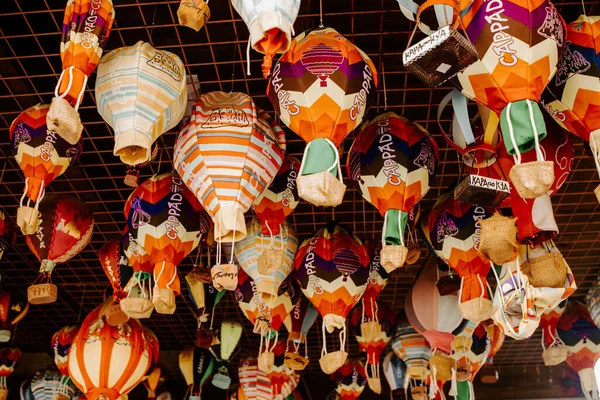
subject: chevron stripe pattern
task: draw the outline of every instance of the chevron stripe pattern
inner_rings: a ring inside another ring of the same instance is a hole
[[[584,369],[591,368],[593,369],[596,362],[600,357],[600,330],[593,322],[584,303],[574,300],[570,300],[567,305],[566,310],[560,318],[557,327],[557,331],[560,338],[565,344],[567,348],[567,364],[573,369],[578,372]]]
[[[270,186],[259,195],[255,200],[252,207],[256,215],[263,226],[262,235],[275,235],[279,234],[280,226],[288,215],[290,215],[299,203],[300,199],[297,191],[296,180],[300,167],[300,161],[293,157],[286,155],[283,159],[283,163],[273,180]]]
[[[284,223],[281,234],[274,236],[265,236],[261,233],[263,229],[261,223],[256,219],[252,219],[247,225],[247,233],[246,237],[237,243],[234,250],[238,265],[253,279],[256,284],[260,285],[262,281],[269,282],[273,282],[273,293],[276,293],[279,287],[284,280],[294,268],[294,261],[296,253],[298,249],[298,238],[295,232],[289,224]],[[265,276],[260,273],[258,267],[258,261],[265,251],[270,249],[283,251],[283,258],[282,262],[272,274]]]
[[[559,320],[566,308],[566,302],[564,302],[551,309],[547,309],[541,316],[540,321],[540,326],[543,332],[542,341],[543,339],[543,345],[547,347],[553,344],[558,337],[557,326]]]
[[[502,0],[491,2],[483,0],[475,0],[467,14],[463,18],[468,37],[474,45],[479,56],[479,60],[464,70],[458,77],[464,94],[498,113],[510,102],[527,99],[539,101],[543,91],[557,69],[559,52],[565,41],[565,35],[563,23],[554,5],[548,0],[535,1],[519,0]]]
[[[221,208],[226,207],[232,210],[247,211],[255,199],[269,186],[283,162],[283,150],[285,143],[285,135],[282,131],[276,135],[268,122],[257,116],[256,106],[250,97],[242,93],[211,92],[203,95],[195,102],[191,119],[181,132],[175,144],[174,165],[187,185],[201,202],[209,214],[214,218]]]
[[[210,219],[198,201],[191,192],[183,183],[177,174],[172,172],[160,175],[154,175],[139,186],[132,192],[126,203],[124,211],[128,221],[128,228],[137,244],[145,251],[154,267],[154,277],[159,288],[172,288],[176,293],[180,293],[180,284],[176,269],[179,262],[189,254],[198,244],[202,234],[207,233],[211,226]]]
[[[46,123],[46,117],[50,105],[38,104],[23,111],[12,123],[9,130],[11,146],[13,154],[26,179],[29,179],[26,194],[29,199],[35,201],[42,190],[56,178],[64,173],[71,163],[81,152],[82,141],[73,146],[54,132],[48,131]]]
[[[299,382],[299,375],[293,371],[281,369],[279,373],[273,373],[271,377],[266,373],[258,369],[258,364],[256,359],[252,358],[248,358],[241,361],[238,367],[238,373],[240,385],[247,400],[282,400],[291,394],[297,386]]]
[[[578,19],[567,26],[567,41],[555,76],[548,86],[543,97],[546,108],[554,119],[564,128],[587,141],[591,133],[600,129],[600,16],[589,16],[581,15]]]
[[[349,360],[330,376],[332,380],[337,383],[336,392],[340,395],[341,399],[348,400],[356,400],[363,391],[366,386],[367,380],[366,370],[364,364],[359,360]]]
[[[133,235],[127,226],[121,240],[124,253],[128,259],[135,273],[136,272],[141,271],[149,273],[152,273],[154,265],[153,264],[145,250],[136,241]]]
[[[491,350],[491,342],[488,336],[486,328],[483,324],[470,321],[465,321],[462,326],[457,329],[461,331],[455,335],[455,339],[453,344],[451,357],[455,359],[459,368],[463,368],[470,371],[469,381],[473,382],[477,374],[485,363]],[[456,338],[460,338],[458,341]]]
[[[99,63],[104,48],[110,35],[115,16],[112,0],[68,0],[66,7],[62,25],[60,52],[62,63],[62,69],[66,70],[59,89],[59,94],[64,93],[69,86],[69,81],[73,80],[66,98],[71,102],[76,102],[80,92],[84,87],[85,76],[89,77]],[[71,66],[76,67],[72,75],[69,69]]]
[[[332,221],[303,242],[298,251],[295,262],[298,280],[304,295],[308,298],[323,317],[330,314],[345,318],[349,312],[360,300],[366,288],[369,275],[369,258],[365,248],[359,239],[347,231],[340,225]]]
[[[152,144],[158,137],[176,126],[183,117],[186,107],[187,96],[186,77],[184,64],[178,56],[168,51],[154,49],[150,44],[140,41],[132,46],[119,48],[109,53],[101,59],[98,69],[95,89],[98,112],[114,130],[115,140],[114,154],[121,157],[122,161],[131,164],[141,163],[149,159]],[[139,150],[140,147],[146,151],[139,157],[132,159],[132,150]]]
[[[489,298],[488,292],[474,275],[479,275],[484,285],[491,265],[475,248],[475,244],[479,239],[479,221],[491,216],[493,212],[486,208],[466,203],[460,203],[454,199],[453,190],[448,193],[442,195],[430,213],[428,223],[429,237],[436,254],[458,273],[461,278],[469,278],[464,281],[461,303],[477,297]]]
[[[364,198],[378,209],[383,217],[389,208],[409,212],[426,194],[430,188],[429,181],[434,172],[439,157],[436,143],[421,126],[407,119],[392,112],[388,112],[380,115],[361,128],[349,152],[347,166],[349,176],[356,182]]]
[[[268,96],[281,119],[289,128],[308,142],[315,138],[329,138],[338,146],[350,132],[359,126],[366,111],[374,99],[378,80],[374,65],[366,54],[332,28],[322,28],[304,32],[294,38],[288,51],[282,55],[273,70],[267,91]]]

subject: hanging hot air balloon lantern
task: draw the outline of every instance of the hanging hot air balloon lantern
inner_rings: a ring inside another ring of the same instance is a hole
[[[79,140],[71,144],[51,130],[47,124],[48,105],[38,104],[22,112],[12,123],[10,127],[10,136],[12,152],[25,177],[25,188],[17,214],[17,224],[24,235],[35,234],[38,228],[39,204],[44,195],[46,186],[50,184],[53,180],[64,173],[71,163],[81,152],[82,141]]]
[[[348,173],[359,187],[364,198],[376,207],[384,218],[382,240],[381,263],[388,273],[404,265],[408,251],[405,241],[405,234],[410,210],[428,193],[430,186],[430,176],[434,174],[439,155],[436,143],[421,126],[390,111],[380,115],[361,128],[349,152],[347,165]]]
[[[346,188],[342,181],[342,175],[338,148],[349,133],[359,126],[375,95],[378,80],[374,65],[366,54],[334,30],[330,28],[320,28],[299,34],[292,42],[289,50],[280,58],[273,71],[267,92],[276,112],[287,126],[307,142],[302,162],[297,179],[299,196],[313,204],[321,206],[336,206],[341,203]]]
[[[424,390],[427,395],[427,390],[424,384],[429,374],[428,369],[428,365],[431,354],[430,346],[426,339],[413,328],[407,320],[405,315],[399,314],[397,317],[396,331],[391,343],[392,349],[396,355],[406,364],[406,373],[408,376],[408,385],[405,389],[410,388],[414,399],[415,396],[422,398]]]
[[[262,234],[271,236],[280,234],[281,226],[286,217],[290,215],[299,203],[299,199],[296,186],[296,178],[300,167],[300,163],[296,158],[286,155],[283,160],[283,163],[270,186],[254,201],[252,207],[263,228]]]
[[[568,134],[546,116],[548,135],[540,144],[540,149],[546,160],[553,163],[554,179],[547,192],[533,200],[523,198],[514,187],[514,181],[511,185],[511,193],[506,204],[513,210],[513,214],[516,218],[516,224],[518,231],[518,239],[520,243],[531,243],[535,244],[555,238],[558,234],[558,227],[555,220],[550,196],[555,195],[566,181],[572,168],[575,154],[572,142]],[[499,169],[507,171],[514,165],[514,159],[504,148],[500,148],[497,155],[498,161],[492,168],[497,174]],[[532,153],[524,153],[521,158],[526,162],[532,161]]]
[[[278,331],[284,323],[289,324],[289,315],[293,307],[290,295],[287,291],[281,290],[276,295],[265,300],[257,290],[257,286],[252,279],[243,270],[238,274],[239,283],[235,293],[238,304],[243,313],[253,325],[255,333],[259,334],[261,338],[259,350],[259,365],[261,369],[266,372],[273,366],[274,358],[273,350],[278,341]]]
[[[0,294],[0,320],[1,324],[0,335],[0,342],[9,342],[11,339],[12,333],[16,326],[27,314],[29,310],[29,305],[26,297],[18,292],[1,291]]]
[[[157,366],[147,375],[143,378],[143,383],[148,392],[147,399],[156,399],[156,390],[159,384],[164,381],[165,377],[162,374],[162,370],[160,366]]]
[[[291,287],[291,299],[293,308],[289,315],[290,323],[285,325],[288,330],[288,337],[286,347],[285,362],[292,370],[302,370],[309,364],[307,337],[308,332],[317,319],[318,312],[302,292],[298,283],[296,270],[292,270],[289,280]],[[300,349],[304,344],[304,355],[301,356]]]
[[[150,317],[154,307],[152,300],[152,274],[154,266],[150,258],[146,252],[136,241],[128,226],[126,226],[121,240],[121,245],[124,253],[133,269],[133,274],[127,283],[124,289],[128,296],[120,300],[121,309],[131,318],[141,319]]]
[[[380,394],[382,390],[380,378],[380,355],[390,341],[394,333],[396,322],[396,315],[386,303],[378,302],[373,310],[366,308],[361,304],[354,308],[349,319],[354,328],[355,337],[359,345],[359,351],[363,352],[367,354],[366,371],[368,385],[373,392]]]
[[[271,183],[282,164],[285,145],[285,135],[283,131],[274,132],[270,123],[259,116],[254,101],[246,94],[236,93],[212,92],[201,95],[194,105],[191,119],[181,132],[176,142],[173,163],[185,183],[201,202],[214,221],[217,246],[217,265],[212,269],[213,282],[218,289],[235,290],[237,269],[233,262],[233,245],[229,264],[221,264],[221,242],[237,242],[246,236],[246,228],[243,213],[247,211],[255,200]]]
[[[315,307],[323,318],[322,326],[323,340],[322,356],[319,361],[323,372],[330,374],[345,363],[347,356],[345,349],[346,333],[346,323],[345,319],[348,313],[359,301],[367,286],[369,274],[369,256],[362,242],[333,220],[321,228],[314,235],[303,242],[296,257],[297,278],[304,294]],[[340,329],[340,350],[328,353],[326,347],[325,332],[333,333],[335,329]]]
[[[451,351],[451,344],[454,337],[453,332],[461,325],[463,318],[457,306],[458,298],[456,294],[440,295],[437,283],[442,277],[447,276],[447,272],[439,271],[435,257],[431,256],[427,259],[409,291],[405,303],[405,309],[408,320],[415,329],[426,338],[432,350],[438,350],[448,355]]]
[[[566,363],[579,374],[582,389],[584,395],[588,400],[597,399],[600,395],[594,371],[594,367],[597,361],[600,357],[600,330],[593,322],[584,304],[578,301],[570,300],[567,305],[566,310],[560,318],[556,328],[559,336],[564,343],[567,350],[567,354]]]
[[[447,264],[458,273],[461,278],[461,289],[459,293],[459,308],[464,319],[475,321],[487,320],[492,314],[492,303],[489,296],[491,291],[487,284],[486,278],[490,268],[490,262],[479,253],[477,249],[479,242],[479,221],[491,216],[492,212],[487,208],[466,203],[461,203],[455,200],[453,190],[440,196],[430,213],[428,219],[428,227],[431,243],[437,255]]]
[[[98,69],[95,92],[98,105],[98,112],[113,129],[115,137],[114,155],[120,157],[122,162],[129,165],[141,164],[150,158],[153,143],[159,136],[175,127],[183,117],[186,110],[187,92],[185,68],[178,56],[167,51],[154,49],[150,44],[140,41],[134,45],[117,49],[107,54],[101,59]]]
[[[131,391],[145,376],[150,366],[158,361],[159,349],[158,341],[152,332],[144,327],[135,319],[130,319],[123,324],[116,327],[109,325],[101,312],[102,306],[98,306],[86,317],[73,340],[68,359],[68,367],[69,375],[74,383],[85,395],[89,400],[106,399],[115,400]]]
[[[273,352],[275,357],[273,366],[267,373],[267,375],[271,384],[273,398],[278,399],[283,399],[289,395],[298,385],[300,376],[296,371],[288,367],[285,362],[284,355],[286,347],[286,341],[282,338],[278,338],[277,343],[273,348]]]
[[[171,314],[175,311],[175,296],[180,294],[180,284],[176,266],[199,244],[201,236],[209,231],[211,225],[209,217],[200,204],[176,173],[168,173],[160,175],[154,175],[133,191],[126,203],[124,212],[128,220],[128,227],[135,241],[144,249],[154,266],[154,279],[155,285],[153,289],[152,301],[158,313]]]
[[[247,225],[245,238],[240,241],[235,248],[235,255],[241,268],[253,279],[258,293],[267,303],[271,298],[276,296],[280,285],[294,268],[294,258],[298,249],[298,237],[289,223],[280,224],[281,234],[277,236],[262,235],[263,227],[257,219],[252,219]]]
[[[541,317],[540,326],[542,330],[542,349],[543,347],[542,357],[546,366],[552,366],[560,364],[566,360],[567,354],[567,350],[564,343],[559,336],[557,332],[557,325],[561,316],[564,312],[566,307],[566,301],[551,309],[549,309],[544,312]]]
[[[600,52],[600,45],[596,39],[600,33],[600,17],[581,15],[578,19],[567,25],[566,32],[567,40],[565,44],[556,74],[545,90],[542,103],[548,112],[559,125],[588,142],[592,151],[597,170],[600,174],[600,119],[594,110],[600,105],[598,98],[600,91],[600,65],[596,55]],[[600,202],[600,186],[593,190]]]
[[[214,386],[224,390],[228,389],[231,383],[231,379],[228,372],[228,365],[231,357],[238,344],[242,334],[243,328],[241,324],[238,321],[226,320],[221,323],[219,332],[220,338],[219,361],[217,367],[218,372],[212,378],[211,382]]]
[[[20,349],[16,348],[7,348],[9,347],[0,349],[0,399],[6,400],[8,395],[7,378],[13,373],[16,366],[21,358],[21,353]]]
[[[185,397],[186,399],[199,398],[203,387],[209,377],[212,373],[214,366],[214,357],[211,350],[196,346],[195,347],[187,349],[181,352],[179,356],[179,365],[181,372],[185,379],[188,389]]]
[[[565,41],[564,24],[555,6],[547,0],[531,5],[522,0],[512,3],[519,7],[519,12],[515,14],[507,8],[494,9],[481,0],[474,0],[467,9],[461,5],[462,19],[468,37],[475,47],[480,59],[458,74],[463,94],[491,109],[500,116],[500,124],[506,150],[517,158],[514,167],[508,172],[510,179],[522,198],[535,198],[547,192],[554,179],[552,162],[546,160],[540,149],[540,143],[546,136],[546,128],[541,111],[537,103],[557,68],[561,49]],[[501,18],[504,22],[501,27],[506,43],[502,51],[498,51],[497,42],[489,41],[485,32],[496,32],[497,27],[492,20],[492,15],[497,21]],[[520,154],[535,150],[535,162],[524,162]],[[516,28],[522,19],[532,21],[525,29]]]
[[[238,369],[238,374],[240,382],[240,389],[237,393],[242,396],[237,398],[242,399],[254,400],[263,399],[273,399],[278,400],[289,399],[289,396],[293,394],[296,387],[299,381],[299,375],[294,372],[281,375],[277,381],[272,382],[268,374],[259,369],[257,360],[253,358],[246,358],[241,360]]]
[[[185,276],[185,282],[191,299],[196,311],[196,316],[198,321],[196,346],[210,348],[215,338],[214,336],[213,325],[215,313],[215,308],[225,293],[224,291],[218,291],[210,282],[210,275],[209,270],[201,266],[195,266],[193,270]],[[210,259],[210,251],[209,253],[209,261]],[[204,324],[207,323],[208,327]]]
[[[337,385],[335,390],[342,400],[356,400],[362,393],[366,386],[367,376],[365,367],[361,361],[357,360],[347,360],[341,367],[331,374],[331,378]]]
[[[55,90],[55,97],[52,101],[48,114],[48,127],[69,143],[73,145],[80,141],[83,128],[80,118],[77,112],[82,101],[88,78],[95,69],[99,62],[110,34],[115,15],[112,0],[101,0],[97,1],[85,0],[68,0],[63,20],[60,52],[62,63],[62,72]]]
[[[402,360],[391,350],[386,356],[383,361],[382,369],[390,390],[392,393],[396,390],[405,388],[406,366]]]
[[[119,303],[120,300],[127,297],[127,292],[124,291],[125,285],[131,278],[133,274],[133,270],[122,248],[122,244],[121,240],[111,240],[103,245],[98,253],[99,260],[108,279],[112,288],[113,305],[106,310],[106,319],[112,325],[119,325],[126,321],[129,317],[123,312]]]
[[[456,360],[457,368],[456,372],[453,376],[453,387],[450,394],[455,394],[459,400],[474,400],[473,383],[476,375],[485,363],[492,347],[485,326],[481,323],[477,323],[469,321],[465,321],[457,333],[452,344],[452,357]]]
[[[14,246],[16,239],[16,227],[14,223],[8,215],[4,211],[0,210],[0,261],[5,251],[10,250]]]
[[[51,345],[54,355],[54,362],[60,373],[60,384],[61,392],[69,391],[67,389],[73,385],[68,370],[68,362],[69,352],[74,339],[78,331],[78,327],[74,325],[66,326],[62,328],[54,334],[51,340]]]
[[[37,372],[30,380],[27,388],[21,387],[21,400],[77,400],[81,394],[73,384],[62,386],[60,378],[60,373],[53,368],[49,368],[44,371]],[[29,393],[25,394],[28,389]]]
[[[250,76],[250,47],[260,53],[264,54],[262,69],[264,78],[268,77],[270,73],[274,56],[279,53],[285,53],[290,47],[294,30],[293,25],[299,12],[300,4],[300,0],[292,0],[278,1],[272,0],[256,2],[251,2],[243,0],[230,0],[233,6],[246,24],[250,34],[247,52],[247,72]]]
[[[57,295],[57,287],[51,283],[51,274],[56,264],[66,262],[81,251],[89,242],[92,236],[94,224],[93,215],[85,203],[74,197],[63,195],[52,195],[44,198],[39,204],[39,210],[38,229],[37,233],[25,236],[26,242],[30,250],[34,253],[41,263],[40,274],[34,283],[28,289],[28,301],[33,304],[47,304],[56,301]]]

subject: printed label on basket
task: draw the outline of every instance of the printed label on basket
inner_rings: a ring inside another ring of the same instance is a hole
[[[439,45],[450,37],[450,26],[446,26],[432,33],[431,35],[412,46],[403,52],[403,64],[406,65],[414,61],[430,51]]]
[[[509,185],[507,181],[499,180],[487,177],[476,175],[469,175],[469,183],[470,185],[479,187],[503,192],[510,193],[510,189]]]

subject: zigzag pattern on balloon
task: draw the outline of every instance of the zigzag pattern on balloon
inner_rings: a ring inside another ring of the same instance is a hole
[[[364,103],[357,109],[355,102],[367,75],[372,94],[377,86],[377,75],[373,64],[366,54],[331,28],[322,28],[301,33],[295,37],[288,51],[283,54],[272,73],[272,77],[267,93],[282,121],[292,130],[308,142],[317,137],[330,138],[336,145],[340,144],[347,134],[356,128],[369,105],[370,100],[369,96],[360,100]]]
[[[488,53],[479,55],[480,60],[465,69],[458,77],[465,94],[500,113],[507,103],[524,99],[539,100],[545,87],[555,72],[560,48],[564,43],[564,29],[563,24],[554,5],[548,1],[530,2],[524,0],[504,1],[501,10],[489,8],[483,0],[476,0],[463,18],[468,36],[478,49],[485,49]],[[509,52],[496,54],[492,45],[493,33],[490,27],[492,14],[503,20],[502,26],[507,28],[502,32],[510,38]],[[514,54],[518,54],[522,58],[517,58]]]

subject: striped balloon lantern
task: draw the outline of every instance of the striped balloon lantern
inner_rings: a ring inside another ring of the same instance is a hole
[[[82,101],[88,78],[95,69],[99,62],[111,31],[115,16],[112,0],[69,0],[66,6],[62,26],[60,49],[62,64],[62,72],[55,90],[55,97],[52,101],[48,116],[48,122],[52,130],[69,142],[76,143],[80,140],[83,128],[77,111]]]
[[[493,7],[484,0],[461,1],[461,22],[480,59],[457,74],[464,95],[493,110],[500,117],[500,125],[505,147],[509,154],[516,156],[516,163],[508,172],[509,177],[522,198],[535,198],[546,193],[554,178],[552,161],[546,161],[539,144],[547,135],[546,126],[538,103],[546,86],[551,80],[558,66],[559,55],[566,41],[564,23],[555,6],[548,0],[532,3],[525,0],[512,0]],[[535,161],[525,162],[521,159],[521,154],[534,150]],[[491,35],[495,35],[496,41],[490,40]],[[525,25],[521,21],[529,21]]]
[[[248,49],[248,74],[250,74],[250,47],[260,53],[265,54],[262,66],[262,71],[265,78],[269,76],[275,54],[286,52],[289,48],[292,41],[293,29],[293,25],[299,12],[300,4],[300,0],[265,0],[256,2],[251,0],[231,0],[232,4],[247,26],[250,34]]]
[[[456,362],[457,395],[457,400],[474,400],[473,383],[477,373],[484,365],[491,350],[491,343],[487,333],[487,330],[483,324],[470,321],[465,321],[457,331],[452,346],[452,357]]]
[[[387,382],[391,392],[400,389],[404,389],[405,385],[406,370],[406,366],[404,362],[391,350],[385,357],[382,364],[382,368]]]
[[[268,96],[281,120],[293,131],[305,140],[307,144],[297,179],[299,196],[313,204],[323,206],[338,206],[341,202],[346,188],[343,183],[338,148],[348,134],[359,126],[375,96],[378,79],[373,63],[365,53],[332,28],[319,28],[307,31],[295,37],[288,51],[282,55],[273,70],[267,91]]]
[[[46,304],[56,301],[57,295],[57,287],[51,283],[51,274],[56,264],[64,263],[80,252],[90,241],[93,233],[94,221],[92,212],[88,209],[87,205],[77,198],[65,195],[52,195],[44,198],[39,205],[38,233],[24,236],[28,247],[41,263],[38,280],[28,288],[28,301],[33,304]]]
[[[412,379],[418,381],[424,381],[428,375],[428,364],[431,354],[430,346],[425,337],[418,333],[409,323],[404,315],[399,314],[397,318],[396,331],[391,343],[392,349],[397,356],[406,364],[406,373]]]
[[[242,334],[243,328],[241,322],[230,320],[222,321],[219,331],[219,339],[220,343],[218,353],[217,373],[213,377],[211,381],[212,385],[221,389],[226,390],[231,386],[231,378],[229,377],[228,366],[232,355],[238,344]]]
[[[37,372],[28,383],[28,389],[30,390],[31,400],[77,400],[81,394],[72,383],[63,384],[61,374],[54,369],[51,368],[44,371]],[[23,397],[23,387],[22,389],[22,399]]]
[[[223,287],[230,290],[235,290],[235,274],[238,270],[221,264],[221,242],[237,242],[246,236],[246,228],[243,214],[249,209],[254,201],[270,184],[282,165],[285,146],[285,135],[283,131],[275,132],[269,122],[259,116],[255,103],[248,95],[241,93],[212,92],[203,94],[194,104],[190,121],[183,128],[175,144],[173,164],[185,183],[200,201],[215,223],[214,237],[217,244],[217,263],[211,272],[213,276],[225,273],[230,277]],[[233,248],[229,263],[233,264]],[[218,288],[223,285],[214,284]]]
[[[12,152],[25,177],[25,188],[17,214],[17,224],[25,235],[37,233],[39,215],[38,210],[40,202],[44,196],[46,187],[59,176],[63,174],[69,166],[78,156],[81,152],[81,140],[72,145],[47,127],[48,105],[38,104],[22,112],[12,123],[9,129]]]
[[[75,325],[69,325],[71,326],[66,326],[57,331],[53,336],[51,340],[51,345],[54,355],[54,362],[61,375],[60,381],[62,386],[67,386],[72,384],[69,374],[68,367],[68,359],[71,346],[79,328]]]
[[[430,178],[434,173],[439,156],[436,143],[422,126],[392,112],[387,112],[376,117],[360,129],[348,155],[347,169],[350,176],[360,188],[363,198],[376,207],[384,219],[382,238],[381,263],[388,273],[404,265],[408,251],[405,245],[405,234],[410,213],[413,208],[427,193],[430,187]]]
[[[143,379],[151,365],[158,361],[159,349],[158,341],[152,332],[142,326],[136,319],[130,319],[122,325],[114,326],[109,325],[101,312],[103,306],[99,306],[86,317],[74,338],[69,352],[68,365],[69,375],[74,383],[85,395],[88,400],[108,399],[115,400],[131,391]]]
[[[290,224],[284,222],[281,226],[281,234],[276,236],[262,235],[263,227],[257,219],[252,219],[246,226],[247,236],[235,245],[235,255],[241,268],[252,278],[259,294],[267,301],[272,297],[276,296],[281,284],[294,268],[294,260],[298,247],[298,238]]]
[[[350,311],[360,300],[367,286],[369,274],[369,256],[365,247],[359,239],[334,221],[330,221],[301,244],[295,260],[298,281],[304,294],[311,302],[319,312],[323,319],[322,326],[323,340],[322,355],[320,361],[321,368],[325,373],[330,374],[346,362],[347,354],[345,350],[346,332],[346,317]],[[333,333],[335,329],[340,329],[340,350],[328,353],[326,347],[325,332]]]
[[[198,201],[175,172],[152,176],[132,192],[125,205],[124,213],[128,220],[128,227],[134,239],[145,251],[154,267],[153,271],[155,284],[152,301],[158,313],[172,314],[175,310],[175,296],[180,294],[180,283],[176,267],[191,251],[197,247],[203,234],[210,230],[210,219]]]
[[[543,105],[556,122],[571,133],[580,137],[589,143],[598,172],[600,173],[600,118],[596,110],[600,105],[600,63],[597,56],[600,51],[600,44],[597,38],[600,33],[600,16],[588,16],[584,14],[580,16],[574,21],[567,25],[566,32],[567,40],[565,44],[555,77],[548,85],[543,95]],[[600,185],[594,191],[600,202]]]
[[[116,49],[104,56],[99,63],[95,90],[99,113],[113,129],[115,137],[114,155],[120,157],[122,162],[129,165],[141,164],[151,158],[152,144],[158,137],[176,126],[184,116],[187,98],[186,74],[183,62],[176,54],[163,50],[157,50],[147,43],[139,41],[135,45]]]
[[[0,349],[0,399],[6,400],[8,395],[7,378],[13,373],[16,366],[20,360],[22,354],[19,348],[8,347]]]

